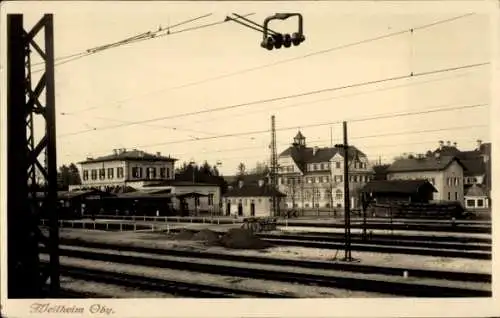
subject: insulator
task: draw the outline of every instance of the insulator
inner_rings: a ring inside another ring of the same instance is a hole
[[[285,34],[284,37],[283,45],[287,48],[289,48],[290,47],[292,43],[291,44],[292,40],[290,34]]]
[[[292,42],[294,46],[297,46],[305,40],[305,36],[302,34],[295,32],[292,36]]]
[[[268,50],[272,50],[274,47],[275,42],[273,38],[273,36],[272,38],[271,36],[266,39],[266,46],[265,46]]]
[[[283,35],[281,34],[275,34],[274,36],[273,34],[274,42],[274,46],[276,49],[280,49],[282,47],[283,43]]]

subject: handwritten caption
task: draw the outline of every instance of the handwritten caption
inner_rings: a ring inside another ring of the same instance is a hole
[[[33,303],[30,307],[31,313],[39,314],[44,313],[50,313],[54,314],[58,313],[77,314],[87,314],[85,313],[104,315],[111,315],[115,313],[113,309],[105,305],[101,304],[94,304],[85,307],[81,306],[77,306],[55,305],[48,303]]]

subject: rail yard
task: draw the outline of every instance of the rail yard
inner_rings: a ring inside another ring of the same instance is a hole
[[[367,219],[365,227],[361,220],[353,219],[351,248],[354,261],[346,262],[342,259],[344,242],[340,221],[304,219],[277,219],[273,228],[255,232],[246,229],[242,219],[218,217],[189,217],[97,216],[93,219],[60,220],[61,286],[66,297],[123,298],[129,297],[262,298],[387,297],[491,297],[491,223],[486,221],[454,220]],[[43,252],[41,261],[48,262],[48,255]],[[368,236],[361,235],[364,226],[368,232]]]

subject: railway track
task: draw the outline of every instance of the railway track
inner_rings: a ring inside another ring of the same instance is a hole
[[[423,242],[427,241],[449,243],[473,243],[492,244],[492,239],[485,237],[461,236],[451,236],[441,235],[437,236],[431,235],[417,235],[398,233],[391,234],[385,233],[376,233],[372,235],[372,239],[387,240]],[[321,237],[338,238],[344,238],[346,234],[339,232],[302,232],[297,233],[293,231],[287,232],[286,228],[282,228],[282,231],[295,235],[302,235],[311,237],[312,238]],[[351,237],[354,239],[362,239],[362,233],[351,233]]]
[[[467,233],[472,233],[491,234],[491,225],[467,225],[459,224],[453,225],[449,224],[445,225],[441,224],[429,224],[399,223],[381,222],[375,223],[371,222],[366,224],[366,230],[401,230],[410,231],[433,232]],[[327,228],[345,229],[345,225],[340,223],[313,223],[297,221],[286,221],[280,220],[277,225],[285,225],[295,227]],[[363,229],[365,226],[362,222],[351,223],[351,229]]]
[[[288,295],[245,290],[241,290],[234,288],[227,288],[202,284],[197,284],[154,278],[144,276],[113,272],[100,269],[91,269],[68,265],[60,265],[60,272],[61,275],[75,279],[114,285],[146,291],[168,293],[175,296],[182,297],[205,298],[294,298]]]
[[[433,242],[431,238],[427,238],[423,237],[418,240],[401,239],[396,236],[390,237],[373,237],[370,239],[365,240],[359,235],[352,237],[351,242],[354,243],[374,245],[406,247],[431,249],[444,250],[475,251],[491,251],[492,247],[491,244],[483,243],[470,244],[459,242]],[[334,243],[344,243],[344,236],[336,235],[337,236],[324,235],[281,234],[270,234],[260,233],[256,236],[271,241],[271,242],[276,239],[280,239],[309,242],[310,241]]]
[[[225,261],[195,257],[182,257],[170,255],[161,255],[150,253],[128,252],[134,255],[124,255],[123,251],[95,249],[91,250],[83,250],[65,246],[61,246],[61,256],[88,260],[101,261],[119,264],[126,264],[161,269],[172,269],[192,272],[213,274],[223,276],[239,277],[322,287],[336,288],[401,296],[414,297],[491,297],[491,292],[489,284],[482,284],[472,283],[476,287],[464,287],[462,282],[452,282],[435,279],[431,280],[421,279],[417,282],[399,277],[380,274],[367,274],[342,271],[304,268],[290,265],[286,266],[280,266],[257,263],[240,262],[233,260]],[[93,279],[99,280],[107,279],[109,283],[112,278],[108,276],[100,277],[101,273],[93,271]],[[126,284],[132,285],[140,281],[134,278],[127,278]],[[147,282],[145,288],[164,288],[153,284]],[[89,275],[89,272],[73,271],[73,275]],[[118,277],[116,283],[123,284],[125,279]]]
[[[279,266],[291,266],[307,268],[325,269],[357,273],[372,274],[382,274],[392,276],[401,276],[403,272],[408,270],[408,268],[400,267],[394,267],[376,266],[353,263],[316,261],[295,259],[282,259],[270,257],[239,255],[186,250],[161,248],[162,249],[142,246],[130,246],[125,243],[121,244],[115,244],[103,242],[92,242],[75,239],[69,239],[61,238],[61,244],[70,246],[131,252],[137,252],[155,255],[167,255],[177,257],[186,257],[199,259],[236,261],[246,263],[265,264]],[[491,283],[491,274],[471,273],[452,271],[417,269],[411,269],[411,276],[421,278],[432,278],[456,281],[465,281]]]
[[[488,260],[492,258],[491,251],[492,249],[491,244],[485,243],[469,245],[467,243],[447,242],[435,242],[429,241],[429,238],[422,237],[418,240],[413,241],[411,240],[399,239],[398,236],[391,237],[391,236],[380,238],[378,237],[365,241],[359,235],[352,238],[351,248],[353,251],[386,253],[412,255],[421,255],[441,257],[449,257]],[[337,233],[337,235],[306,235],[276,234],[272,234],[258,233],[258,237],[274,245],[285,246],[295,246],[337,250],[342,249],[345,247],[343,234]],[[171,232],[177,232],[181,229],[172,229]]]

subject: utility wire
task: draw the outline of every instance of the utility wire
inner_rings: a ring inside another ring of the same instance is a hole
[[[155,32],[149,31],[127,39],[109,44],[100,46],[85,50],[85,51],[61,57],[54,59],[57,61],[54,66],[58,66],[102,51],[108,49],[124,45],[166,36],[192,31],[215,26],[221,24],[228,22],[226,21],[221,21],[188,28],[176,31],[170,31],[170,29],[211,15],[213,14],[207,14],[202,16],[184,21],[167,28],[161,28]],[[37,73],[42,71],[45,69],[43,68],[32,71],[32,73]],[[44,62],[34,63],[33,66],[43,64]],[[242,16],[249,16],[255,13],[250,13]]]
[[[453,111],[482,107],[489,104],[474,104],[472,105],[467,105],[450,107],[446,107],[426,110],[401,113],[392,113],[368,117],[354,118],[346,121],[351,122],[358,122],[372,120],[377,120],[391,118],[396,118],[400,117],[434,113],[440,112]],[[221,138],[236,137],[254,135],[269,133],[269,128],[264,130],[225,134],[214,136],[198,138],[197,141],[219,139]],[[188,139],[184,140],[173,141],[142,145],[137,147],[150,147],[164,145],[190,142],[193,139]],[[344,121],[338,121],[301,125],[300,128],[308,128],[324,126],[330,126],[335,124],[339,124]],[[290,126],[288,127],[276,128],[276,131],[281,131],[294,130],[298,128],[298,126]]]
[[[138,98],[162,92],[179,89],[202,84],[247,73],[288,63],[302,59],[324,54],[376,41],[396,36],[410,32],[412,30],[424,29],[461,19],[475,14],[476,13],[471,13],[442,20],[412,28],[390,33],[383,35],[370,38],[317,51],[296,57],[283,60],[255,67],[245,69],[221,75],[183,84],[149,92],[125,99],[114,102],[116,103],[123,103]],[[89,111],[98,108],[107,107],[103,105],[101,106],[95,106],[75,111],[73,113]],[[227,21],[221,21],[214,24],[220,24]],[[109,107],[116,107],[116,105],[106,106]],[[249,16],[250,14],[243,16]]]
[[[471,75],[473,73],[466,73],[462,74],[449,76],[418,82],[413,82],[387,87],[379,88],[368,91],[359,92],[346,94],[342,95],[302,102],[290,104],[278,107],[269,108],[252,111],[247,111],[243,113],[239,114],[233,114],[226,116],[218,116],[216,119],[218,120],[226,118],[234,118],[238,117],[247,116],[251,114],[274,111],[291,108],[325,102],[339,99],[357,96],[396,89],[400,88],[420,85],[452,79]],[[206,121],[206,119],[202,119],[204,120],[190,121],[191,124],[198,123]]]
[[[232,148],[225,148],[216,150],[204,151],[196,151],[196,155],[197,154],[214,154],[219,153],[241,151],[250,150],[267,149],[267,145],[263,145],[259,146],[244,147]],[[393,144],[395,143],[387,144],[370,144],[366,146],[356,148],[361,148],[366,149],[364,148],[373,149],[371,148],[397,147],[407,145],[413,145],[428,144],[436,141],[434,140],[430,140],[426,141],[412,142]],[[328,142],[330,139],[314,139],[313,142]],[[191,155],[195,154],[194,152],[187,152],[183,153],[177,153],[177,155]],[[290,142],[283,142],[276,145],[281,146],[285,146],[290,145]],[[470,138],[462,138],[460,139],[455,139],[455,141],[463,141],[467,140],[470,141]]]
[[[400,80],[409,78],[413,78],[454,71],[462,69],[472,68],[487,65],[490,63],[486,62],[453,67],[418,73],[410,75],[404,75],[369,81],[362,82],[346,85],[316,90],[272,98],[259,100],[215,108],[179,114],[175,115],[165,116],[144,120],[137,121],[111,126],[106,126],[98,128],[97,130],[106,130],[120,128],[140,124],[160,121],[168,119],[178,118],[202,114],[217,112],[244,107],[259,104],[261,104],[290,99],[307,96],[328,92],[371,85],[380,83]],[[93,131],[96,130],[84,130],[76,132],[70,133],[59,136],[60,137],[64,136],[77,135]]]
[[[406,87],[426,84],[445,80],[449,79],[453,79],[465,76],[471,75],[471,73],[467,73],[461,74],[418,82],[413,82],[389,87],[379,88],[368,91],[352,93],[309,101],[290,104],[279,107],[274,107],[271,109],[261,109],[253,111],[249,111],[239,114],[233,114],[226,116],[217,116],[217,120],[228,118],[234,119],[235,118],[257,113],[274,111],[318,103],[339,99],[344,98],[368,94]],[[86,118],[97,119],[119,122],[120,121],[113,118],[98,116],[86,116]],[[207,118],[202,120],[190,121],[191,124],[206,122]],[[172,128],[165,126],[157,125],[143,124],[144,126],[159,127]],[[187,130],[182,126],[176,125],[176,130]],[[60,113],[63,115],[72,115],[72,113]],[[121,121],[122,123],[126,123],[126,121]],[[200,131],[199,131],[201,133],[205,133]]]
[[[388,133],[382,134],[370,135],[358,136],[349,139],[355,139],[355,140],[379,137],[386,137],[409,134],[407,135],[415,134],[419,134],[432,132],[449,131],[464,129],[470,129],[482,127],[486,127],[488,125],[472,125],[468,126],[460,126],[443,128],[427,130],[418,130]],[[263,145],[260,147],[245,147],[229,149],[225,149],[216,151],[207,151],[199,152],[199,154],[212,154],[230,151],[258,149],[265,149],[267,152],[268,145]],[[434,141],[421,142],[401,143],[395,144],[373,145],[364,146],[363,149],[368,148],[395,147],[403,145],[428,144]],[[223,157],[217,156],[218,160],[221,159],[231,159],[234,157]],[[401,152],[395,152],[393,153],[384,153],[387,154],[401,154]],[[289,145],[289,143],[280,143],[281,146]],[[321,139],[317,141],[327,141],[330,139]],[[142,148],[146,146],[137,146],[134,148]],[[245,155],[246,159],[254,157]],[[183,153],[183,155],[191,155],[191,153]],[[233,158],[241,158],[241,156]],[[465,138],[459,140],[466,140]],[[261,156],[254,156],[257,157],[263,157]]]

